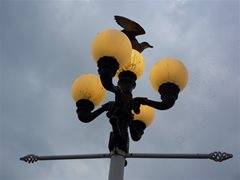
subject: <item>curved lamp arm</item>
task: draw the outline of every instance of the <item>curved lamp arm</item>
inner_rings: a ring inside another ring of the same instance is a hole
[[[116,72],[119,68],[119,63],[113,57],[109,57],[106,56],[102,57],[101,57],[97,63],[98,65],[98,73],[99,73],[102,84],[105,89],[114,93],[116,93],[118,91],[118,87],[113,84],[113,77],[115,76]]]
[[[151,100],[147,100],[146,105],[147,105],[159,110],[166,110],[172,108],[175,103],[176,99],[172,97],[169,97],[165,99],[161,102],[159,102]]]
[[[133,108],[134,112],[138,114],[140,112],[139,107],[140,109],[140,105],[146,105],[154,108],[160,110],[166,110],[170,108],[174,105],[177,98],[174,96],[167,96],[163,98],[161,102],[150,100],[148,98],[142,97],[137,97],[132,100],[132,106],[133,104],[132,110]]]
[[[76,111],[78,115],[79,120],[86,123],[90,122],[105,111],[108,111],[112,105],[114,103],[110,101],[104,104],[99,108],[96,110],[92,112],[92,111],[94,108],[94,106],[92,102],[88,100],[81,100],[76,103],[77,109]]]
[[[115,74],[113,74],[110,70],[106,69],[104,70],[99,70],[99,74],[103,87],[107,90],[111,92],[115,93],[119,90],[117,89],[118,87],[113,84],[113,78]]]
[[[134,112],[138,114],[140,111],[140,105],[147,105],[159,110],[166,110],[172,107],[177,99],[180,91],[179,87],[173,83],[165,83],[160,86],[158,91],[161,96],[162,101],[161,102],[150,100],[147,98],[141,97],[137,97],[132,100],[131,104],[134,111]]]

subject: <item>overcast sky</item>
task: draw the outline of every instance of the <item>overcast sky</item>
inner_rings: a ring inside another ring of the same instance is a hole
[[[126,180],[239,180],[240,176],[240,81],[240,6],[239,1],[235,0],[188,1],[184,0],[162,1],[153,0],[139,1],[135,0],[127,1],[97,1],[89,0],[61,1],[1,0],[0,5],[1,76],[0,148],[0,180],[78,180],[102,180],[107,179],[110,159],[90,160],[50,161],[39,162],[29,165],[19,160],[19,157],[32,153],[39,155],[75,154],[98,153],[108,153],[108,140],[111,127],[104,113],[94,121],[88,124],[81,123],[77,118],[75,105],[71,97],[71,85],[75,78],[81,74],[90,73],[97,74],[97,67],[91,55],[91,42],[98,32],[111,28],[121,29],[114,21],[114,15],[122,15],[134,20],[143,26],[146,32],[145,36],[139,36],[139,41],[147,41],[155,47],[142,52],[146,62],[145,73],[137,83],[137,88],[133,91],[134,96],[145,96],[156,101],[160,96],[154,91],[149,82],[149,75],[152,65],[159,59],[165,57],[174,57],[180,59],[186,66],[189,72],[189,81],[186,88],[180,94],[175,106],[167,111],[158,111],[152,125],[147,129],[141,141],[137,142],[130,142],[130,152],[161,153],[209,153],[217,150],[229,152],[234,154],[234,158],[224,162],[218,163],[208,160],[153,160],[129,159],[125,172]],[[114,95],[108,92],[105,102],[113,99]]]

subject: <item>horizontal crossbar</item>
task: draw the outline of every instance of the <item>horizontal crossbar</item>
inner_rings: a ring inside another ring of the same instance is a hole
[[[64,155],[44,156],[39,156],[32,154],[30,154],[26,156],[20,158],[20,160],[30,163],[33,163],[40,160],[61,160],[80,159],[91,159],[110,158],[113,154],[118,155],[118,154],[123,156],[126,158],[145,158],[160,159],[158,158],[165,159],[210,159],[219,162],[229,159],[233,157],[233,156],[234,155],[223,152],[215,152],[207,154],[172,154],[166,153],[161,154],[145,153],[128,153],[122,154],[124,153],[119,154],[117,151],[112,154],[108,153],[104,154],[90,154]]]

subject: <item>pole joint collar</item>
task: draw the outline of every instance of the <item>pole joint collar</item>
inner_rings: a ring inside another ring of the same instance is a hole
[[[110,153],[110,157],[114,155],[119,155],[124,157],[125,159],[128,153],[126,153],[126,152],[122,150],[117,147],[113,149]]]

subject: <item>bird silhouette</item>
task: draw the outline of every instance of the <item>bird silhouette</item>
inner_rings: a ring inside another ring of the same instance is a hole
[[[145,30],[137,23],[127,18],[122,16],[116,16],[118,15],[114,16],[117,23],[123,28],[122,32],[127,35],[127,36],[131,42],[132,46],[132,48],[136,50],[141,53],[144,49],[148,48],[152,48],[154,47],[147,42],[141,42],[140,44],[136,38],[136,36],[145,34]]]

